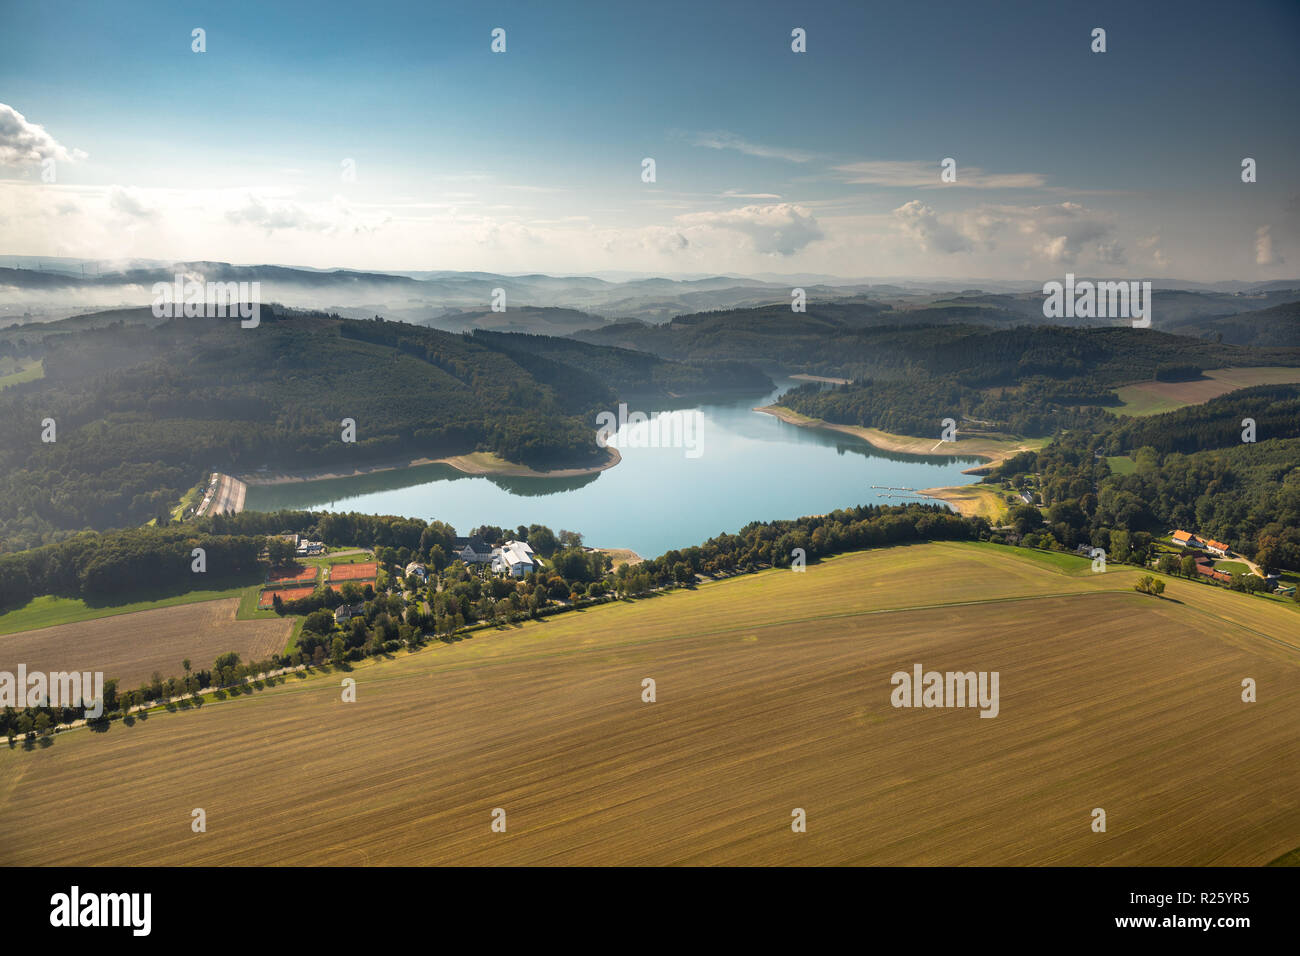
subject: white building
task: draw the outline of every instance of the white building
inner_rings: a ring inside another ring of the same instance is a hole
[[[507,573],[516,578],[521,578],[539,568],[540,562],[527,542],[509,541],[503,547],[493,550],[491,569],[498,573]]]
[[[427,571],[424,565],[417,562],[411,562],[404,568],[404,576],[409,577],[417,577],[422,581],[427,581]]]

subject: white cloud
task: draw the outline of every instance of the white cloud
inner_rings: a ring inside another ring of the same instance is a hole
[[[1168,265],[1168,259],[1159,244],[1161,239],[1158,233],[1153,235],[1141,238],[1137,240],[1137,245],[1144,250],[1148,250],[1152,260],[1157,267],[1162,269]]]
[[[958,253],[993,250],[1002,246],[1010,246],[1008,251],[1057,264],[1071,264],[1085,254],[1098,264],[1115,265],[1127,261],[1122,244],[1113,237],[1114,225],[1109,216],[1072,202],[1030,206],[986,205],[955,213],[943,214],[919,200],[913,200],[894,210],[893,217],[904,233],[927,252]]]
[[[793,148],[773,147],[751,142],[736,134],[725,131],[697,132],[691,140],[694,145],[717,150],[733,150],[756,157],[777,159],[797,163],[808,162],[816,158],[816,154],[808,151]]]
[[[916,241],[923,251],[935,251],[947,253],[968,252],[973,248],[969,237],[941,219],[934,209],[918,200],[913,200],[894,210],[894,217],[906,235]]]
[[[1111,265],[1124,265],[1127,261],[1127,256],[1123,245],[1118,240],[1110,239],[1097,242],[1096,253],[1098,262]]]
[[[779,200],[783,198],[780,194],[768,193],[748,193],[735,189],[728,189],[721,194],[722,198],[735,199]]]
[[[800,251],[813,241],[824,238],[824,234],[815,217],[804,207],[789,203],[766,205],[751,205],[728,211],[684,214],[675,218],[677,222],[692,228],[706,230],[723,230],[739,233],[747,237],[758,253],[788,256]]]
[[[1271,226],[1266,225],[1259,228],[1256,233],[1255,248],[1255,261],[1258,266],[1271,266],[1283,264],[1284,260],[1274,252],[1273,237],[1271,233]]]
[[[1122,250],[1112,239],[1114,225],[1111,217],[1072,201],[1056,204],[1021,207],[1001,206],[988,208],[985,213],[993,219],[1001,221],[1029,239],[1038,255],[1054,263],[1073,264],[1086,250],[1099,262],[1111,264]]]
[[[227,211],[226,216],[227,220],[236,224],[250,224],[265,228],[268,233],[281,229],[293,229],[319,231],[326,229],[329,224],[313,217],[296,204],[283,202],[279,203],[269,203],[250,193],[242,207]]]
[[[1032,189],[1044,186],[1045,176],[1035,173],[1016,173],[996,174],[988,173],[978,167],[957,165],[955,182],[945,183],[940,180],[941,169],[938,161],[864,161],[834,167],[844,183],[852,185],[872,185],[901,188],[952,188],[957,187],[981,189]]]
[[[158,213],[157,209],[149,205],[137,189],[115,185],[110,188],[109,197],[109,204],[112,209],[130,219],[139,219],[148,220],[157,218]]]
[[[7,104],[0,103],[0,166],[15,166],[38,165],[49,158],[61,162],[77,162],[87,158],[87,154],[79,149],[70,150],[59,143],[41,126],[28,121],[25,116]]]

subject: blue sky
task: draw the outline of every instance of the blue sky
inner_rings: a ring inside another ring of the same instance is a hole
[[[169,2],[31,4],[0,0],[0,254],[219,259],[370,268],[518,271],[774,272],[1034,278],[1066,271],[1213,279],[1292,276],[1300,254],[1300,93],[1292,67],[1300,35],[1300,3],[1211,4],[883,3],[557,3],[537,4]],[[1248,155],[1259,162],[1258,183],[1242,184],[1239,163]],[[957,183],[939,183],[939,160],[957,161]],[[1092,28],[1106,28],[1107,53],[1090,52]],[[807,30],[807,53],[790,51],[792,28]],[[655,158],[657,182],[641,182],[642,158]],[[506,53],[489,50],[494,27],[506,29]],[[193,28],[206,30],[207,52],[191,52]],[[55,158],[55,182],[43,182],[41,160]]]

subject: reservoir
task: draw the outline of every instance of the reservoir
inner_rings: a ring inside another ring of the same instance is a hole
[[[580,532],[589,546],[630,548],[646,558],[700,543],[722,532],[734,533],[751,521],[793,518],[861,504],[897,504],[917,499],[877,487],[918,489],[968,484],[979,479],[961,471],[982,462],[978,459],[906,455],[883,451],[850,435],[792,425],[752,409],[770,404],[796,382],[784,380],[773,391],[676,407],[668,414],[694,416],[691,447],[640,447],[626,429],[650,429],[648,424],[621,425],[611,442],[623,457],[617,466],[592,475],[555,479],[467,475],[445,464],[431,464],[353,477],[248,487],[245,509],[263,511],[286,509],[349,511],[406,516],[448,522],[462,535],[483,524],[510,528],[537,523]]]

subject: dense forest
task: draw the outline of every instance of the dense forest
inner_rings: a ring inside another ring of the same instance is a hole
[[[232,319],[176,319],[160,324],[118,323],[11,341],[10,347],[44,359],[45,378],[0,390],[0,552],[20,550],[86,529],[130,526],[167,514],[183,493],[211,472],[343,466],[418,456],[438,457],[482,450],[543,470],[596,464],[607,459],[595,440],[595,415],[616,406],[626,384],[660,394],[770,385],[760,372],[733,364],[684,364],[565,340],[547,355],[545,337],[453,334],[401,323],[344,320],[319,314],[282,315],[264,305],[260,326],[244,330]],[[342,441],[342,420],[355,421],[355,442]]]
[[[680,316],[661,326],[619,324],[570,336],[585,342],[623,345],[675,360],[700,356],[747,362],[775,372],[793,371],[853,379],[953,379],[968,387],[1012,386],[1037,375],[1067,381],[1085,377],[1094,385],[1113,385],[1153,379],[1161,367],[1219,368],[1229,366],[1300,365],[1300,348],[1282,336],[1266,347],[1248,348],[1149,329],[1118,326],[1083,328],[1030,324],[1009,328],[970,324],[924,324],[925,313],[881,312],[879,308],[860,304],[809,304],[807,313],[793,313],[787,305]]]
[[[1046,436],[1066,428],[1090,428],[1103,418],[1100,409],[1070,403],[1116,401],[1114,394],[1085,384],[1059,383],[1035,377],[1016,389],[982,390],[964,386],[954,380],[937,378],[926,382],[924,389],[909,381],[864,381],[828,389],[817,383],[808,383],[785,393],[777,403],[805,415],[836,423],[878,428],[895,434],[939,436],[943,419],[952,417],[963,431],[1000,431],[1029,436]]]

